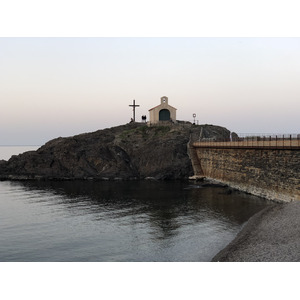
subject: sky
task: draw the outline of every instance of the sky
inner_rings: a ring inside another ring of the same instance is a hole
[[[134,100],[141,106],[136,109],[136,120],[140,121],[143,114],[149,119],[148,109],[160,104],[160,97],[165,96],[169,97],[169,104],[177,108],[177,120],[192,121],[195,112],[198,124],[211,124],[223,126],[236,133],[299,133],[300,89],[300,38],[248,38],[187,37],[179,38],[157,37],[130,37],[60,38],[46,37],[1,37],[0,42],[0,97],[1,101],[0,122],[1,145],[39,145],[59,136],[68,136],[128,123],[132,115],[132,110],[129,106]]]
[[[134,100],[141,106],[136,109],[136,120],[140,121],[143,114],[149,119],[148,109],[160,104],[161,96],[168,96],[170,105],[177,107],[177,119],[192,121],[194,113],[198,124],[211,124],[223,126],[237,133],[299,133],[298,114],[299,110],[300,48],[298,7],[296,0],[257,0],[247,1],[229,0],[225,2],[221,0],[202,1],[188,0],[184,2],[167,0],[154,0],[146,5],[139,0],[85,1],[53,0],[48,3],[35,0],[14,0],[1,2],[0,21],[0,145],[40,145],[58,136],[69,136],[128,123],[133,114],[129,106]]]

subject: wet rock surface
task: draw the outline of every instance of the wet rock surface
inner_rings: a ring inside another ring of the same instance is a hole
[[[233,241],[225,248],[214,257],[212,261],[229,262],[300,262],[300,202],[296,201],[291,203],[277,204],[266,208],[249,219],[246,225]]]
[[[193,125],[189,123],[171,124],[149,127],[145,124],[139,123],[133,123],[65,138],[60,137],[50,141],[36,151],[26,152],[17,156],[13,156],[9,161],[0,161],[0,179],[20,180],[33,179],[55,179],[59,180],[72,179],[89,179],[110,180],[121,179],[125,180],[151,178],[158,180],[187,178],[193,174],[191,162],[187,152],[187,145],[191,136],[199,136],[201,129],[205,137],[229,138],[230,132],[223,127],[210,125]]]

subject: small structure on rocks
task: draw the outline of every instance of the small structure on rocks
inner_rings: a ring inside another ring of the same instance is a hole
[[[163,122],[172,122],[176,123],[176,111],[177,109],[173,107],[168,104],[168,97],[164,96],[162,97],[161,98],[161,104],[153,108],[149,109],[149,113],[150,117],[148,118],[150,119],[149,123],[151,124],[155,124]]]

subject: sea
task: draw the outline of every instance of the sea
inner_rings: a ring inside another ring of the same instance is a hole
[[[208,262],[235,237],[251,216],[271,204],[266,200],[221,186],[204,185],[191,181],[142,181],[0,181],[0,262]],[[0,146],[0,160],[9,158],[25,151],[36,150],[40,146]]]

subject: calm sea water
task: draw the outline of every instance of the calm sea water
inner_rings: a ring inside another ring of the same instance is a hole
[[[70,182],[21,182],[1,181],[0,186],[0,261],[49,261],[53,262],[68,261],[104,261],[108,262],[115,261],[208,261],[231,241],[239,231],[244,223],[254,214],[270,204],[262,199],[237,192],[230,192],[227,188],[217,187],[204,187],[192,182],[171,181],[167,182],[132,181],[128,182],[102,182],[82,181]]]
[[[227,194],[227,188],[208,187],[202,188],[197,185],[181,182],[18,182],[0,182],[0,261],[210,261],[214,255],[233,239],[248,218],[266,206],[266,202],[258,198],[238,193]]]

